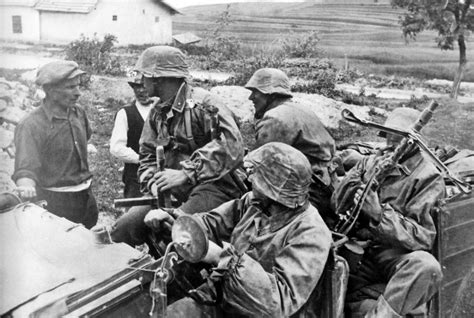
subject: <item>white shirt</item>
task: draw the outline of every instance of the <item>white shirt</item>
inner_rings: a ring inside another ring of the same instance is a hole
[[[85,181],[80,184],[72,186],[57,187],[53,187],[45,188],[47,190],[55,192],[79,192],[87,189],[90,187],[92,180],[92,178]]]
[[[120,109],[116,116],[115,121],[110,140],[110,153],[117,158],[125,163],[130,163],[139,164],[139,154],[135,152],[132,148],[128,147],[127,146],[128,122],[126,113],[124,109]],[[150,111],[153,106],[153,103],[145,106],[141,105],[137,100],[135,104],[143,120],[147,120],[146,119]]]

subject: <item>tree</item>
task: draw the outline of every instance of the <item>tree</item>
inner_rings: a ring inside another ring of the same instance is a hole
[[[407,10],[400,18],[400,24],[406,40],[411,39],[415,39],[417,34],[425,30],[434,30],[438,31],[437,44],[443,50],[454,50],[456,41],[459,49],[459,64],[454,79],[451,93],[451,97],[457,98],[460,84],[467,64],[466,51],[466,41],[469,36],[471,31],[474,31],[474,0],[391,0],[392,6],[402,8]]]

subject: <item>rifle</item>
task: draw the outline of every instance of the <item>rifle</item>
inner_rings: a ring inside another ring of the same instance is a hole
[[[353,113],[346,109],[342,110],[342,117],[348,121],[370,128],[374,128],[387,133],[399,135],[404,137],[400,143],[395,149],[392,154],[383,160],[375,167],[374,171],[369,177],[365,188],[356,204],[352,205],[351,209],[344,211],[336,211],[340,219],[334,228],[335,232],[341,233],[347,235],[355,224],[359,216],[364,203],[370,190],[376,190],[381,181],[386,177],[386,173],[395,165],[396,165],[403,156],[411,151],[416,145],[429,156],[437,168],[455,184],[462,193],[469,193],[471,190],[471,186],[452,175],[449,170],[428,147],[422,140],[419,134],[421,130],[428,122],[432,117],[434,111],[439,106],[437,102],[431,101],[428,107],[422,113],[412,128],[406,131],[384,126],[376,123],[359,119]]]

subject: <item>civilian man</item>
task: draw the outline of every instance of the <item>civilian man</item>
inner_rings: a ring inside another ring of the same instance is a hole
[[[70,61],[55,61],[42,66],[37,73],[36,84],[42,86],[46,95],[41,106],[33,111],[17,125],[15,132],[15,144],[16,148],[15,169],[12,178],[15,182],[22,197],[27,198],[35,197],[39,200],[46,200],[48,204],[47,209],[52,213],[78,223],[82,223],[89,229],[97,223],[98,211],[95,199],[91,190],[92,175],[89,169],[87,154],[87,143],[91,136],[91,131],[85,110],[76,105],[81,94],[79,88],[81,75],[86,73],[79,69],[77,63]]]

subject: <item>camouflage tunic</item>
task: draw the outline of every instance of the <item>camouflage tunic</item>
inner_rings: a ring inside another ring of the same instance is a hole
[[[313,182],[310,188],[310,202],[316,207],[327,224],[331,226],[334,222],[335,216],[330,204],[330,198],[336,185],[336,180],[334,174],[329,171],[329,165],[335,153],[335,142],[316,115],[311,110],[292,102],[290,98],[275,100],[273,105],[270,105],[270,108],[256,124],[256,146],[258,147],[269,142],[276,141],[282,142],[288,144],[301,151],[309,159],[313,173]]]
[[[371,223],[369,227],[376,243],[396,248],[401,248],[411,251],[431,249],[436,235],[436,228],[431,213],[438,200],[444,198],[445,190],[445,185],[442,177],[438,171],[422,153],[417,153],[392,169],[387,178],[380,184],[378,194],[383,210],[381,222],[376,225]],[[355,168],[365,170],[373,165],[375,156],[365,157]]]
[[[222,309],[228,313],[253,317],[259,316],[272,317],[308,317],[309,304],[308,300],[314,291],[323,271],[332,241],[330,232],[315,208],[308,204],[296,209],[282,208],[282,212],[271,216],[261,209],[252,199],[252,193],[248,193],[241,199],[228,202],[208,213],[194,215],[204,224],[210,239],[216,242],[230,241],[231,246],[222,252],[220,261],[214,272],[223,275],[223,300]]]
[[[145,122],[140,142],[140,161],[139,176],[147,169],[156,170],[156,146],[165,146],[166,168],[183,170],[189,178],[192,185],[214,181],[220,179],[241,163],[243,156],[243,149],[242,138],[232,112],[216,98],[203,89],[193,88],[185,83],[178,92],[171,106],[171,111],[162,114],[160,105],[154,106]],[[211,117],[217,113],[218,123],[217,138],[213,139],[211,135]]]
[[[330,182],[326,167],[333,157],[335,152],[335,142],[316,115],[310,110],[301,105],[292,102],[291,99],[276,100],[276,105],[270,105],[271,109],[264,114],[263,118],[257,121],[256,126],[256,148],[269,142],[276,141],[282,142],[290,145],[301,151],[309,160],[314,174],[318,175],[322,179],[327,186]]]

